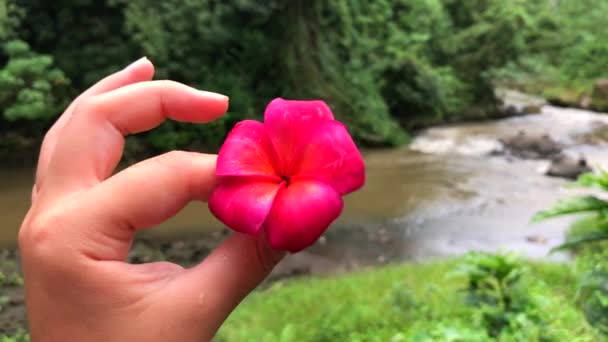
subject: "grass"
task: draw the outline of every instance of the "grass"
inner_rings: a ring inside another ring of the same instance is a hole
[[[576,291],[576,276],[569,265],[563,264],[522,262],[525,272],[524,280],[526,296],[530,296],[530,304],[509,323],[522,326],[509,327],[494,338],[483,325],[484,309],[466,304],[467,279],[450,277],[450,273],[464,260],[460,259],[417,264],[394,265],[331,278],[310,278],[277,283],[265,290],[254,293],[233,313],[220,332],[217,341],[452,341],[516,341],[523,337],[525,341],[557,341],[567,339],[571,341],[601,341],[599,334],[589,326],[581,312],[575,308],[573,301]]]

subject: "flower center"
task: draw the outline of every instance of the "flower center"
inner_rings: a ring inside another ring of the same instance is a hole
[[[290,184],[290,177],[282,175],[281,174],[281,178],[282,182],[285,182],[285,187],[289,186]]]

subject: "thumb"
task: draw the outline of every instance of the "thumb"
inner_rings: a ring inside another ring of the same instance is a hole
[[[210,332],[209,340],[212,337],[236,306],[269,275],[273,268],[279,263],[286,253],[281,251],[276,251],[271,248],[263,235],[253,236],[237,233],[227,239],[200,264],[180,274],[170,286],[175,286],[176,300],[183,309],[184,320],[197,324],[204,322]]]

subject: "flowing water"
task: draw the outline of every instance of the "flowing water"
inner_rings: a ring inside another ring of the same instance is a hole
[[[543,106],[542,113],[488,122],[437,127],[421,132],[408,148],[364,151],[367,171],[367,184],[362,190],[347,197],[344,214],[315,246],[306,252],[291,257],[294,264],[299,262],[313,268],[339,265],[344,269],[396,260],[417,260],[463,253],[469,250],[512,250],[531,257],[545,257],[551,248],[562,241],[570,219],[559,219],[536,224],[529,223],[532,215],[568,192],[565,179],[546,177],[541,171],[549,164],[547,160],[525,160],[498,155],[494,152],[502,150],[500,139],[512,136],[523,130],[531,134],[547,134],[564,145],[566,153],[586,156],[594,167],[608,166],[608,155],[603,138],[608,119],[605,115],[584,111]],[[33,170],[0,170],[0,245],[9,246],[15,245],[17,230],[29,204]],[[205,204],[193,203],[169,222],[145,233],[150,237],[163,239],[181,236],[191,236],[223,228],[209,213]],[[565,256],[551,255],[557,259]]]

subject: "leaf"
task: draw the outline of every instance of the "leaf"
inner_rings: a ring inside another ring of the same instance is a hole
[[[596,188],[604,190],[608,190],[608,172],[603,170],[598,173],[585,173],[580,175],[574,184],[583,187]]]
[[[608,202],[602,200],[593,196],[585,196],[583,197],[572,197],[559,200],[558,202],[551,207],[535,214],[532,219],[532,222],[536,222],[547,219],[563,215],[571,214],[594,211],[599,211],[604,209],[608,209]]]
[[[562,244],[553,248],[550,252],[552,253],[558,251],[570,249],[577,247],[583,244],[590,243],[598,242],[604,240],[608,240],[608,232],[596,231],[598,232],[592,232],[584,234],[578,236],[568,240]]]

